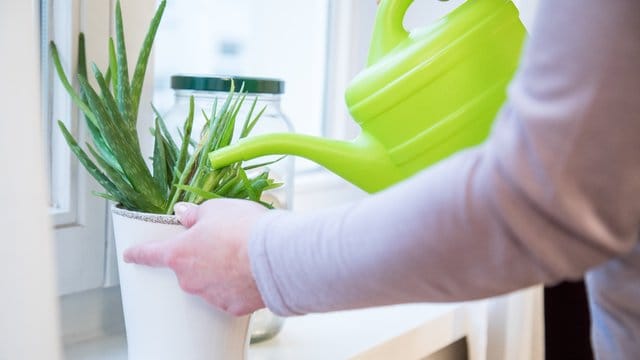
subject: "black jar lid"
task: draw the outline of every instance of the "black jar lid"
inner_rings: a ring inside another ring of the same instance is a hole
[[[224,92],[230,91],[232,82],[235,84],[236,92],[244,83],[244,90],[249,93],[260,94],[284,94],[284,81],[279,79],[249,77],[231,76],[187,75],[173,75],[171,78],[171,88],[175,90],[215,91]]]

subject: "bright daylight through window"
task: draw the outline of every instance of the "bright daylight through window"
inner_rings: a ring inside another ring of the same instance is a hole
[[[175,74],[239,75],[253,77],[279,78],[285,81],[285,93],[282,100],[283,110],[290,118],[297,132],[321,135],[322,127],[326,74],[328,19],[330,0],[216,0],[183,0],[168,2],[166,14],[158,33],[155,51],[155,86],[154,101],[161,111],[168,109],[173,101],[173,94],[169,84],[170,77]]]
[[[348,82],[364,65],[376,8],[375,0],[178,0],[169,2],[154,45],[152,72],[147,82],[153,92],[153,103],[164,114],[174,103],[174,94],[170,86],[170,76],[177,74],[232,75],[250,77],[278,78],[285,81],[285,92],[282,98],[282,110],[288,117],[297,133],[352,139],[358,130],[345,114],[344,91]],[[110,251],[107,241],[107,203],[90,193],[101,188],[80,167],[70,153],[54,122],[61,119],[80,141],[84,143],[85,125],[53,71],[48,48],[50,39],[56,42],[66,73],[74,73],[77,53],[77,33],[83,31],[87,38],[87,58],[104,69],[108,58],[107,45],[115,1],[63,0],[40,0],[43,119],[51,191],[50,206],[56,228],[56,243],[59,260],[58,282],[61,294],[75,292],[114,283],[104,280],[111,262],[105,256]],[[131,38],[141,38],[156,0],[126,0],[122,4],[130,18],[125,18],[125,27]],[[407,19],[407,27],[423,26],[463,1],[456,0],[443,3],[427,1],[414,3]],[[297,158],[296,171],[317,170],[317,165]],[[145,99],[148,118],[151,118],[149,99]]]

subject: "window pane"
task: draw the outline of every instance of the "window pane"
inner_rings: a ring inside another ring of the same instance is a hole
[[[50,62],[48,58],[48,42],[50,38],[50,1],[46,0],[40,0],[39,7],[40,33],[40,56],[41,78],[41,108],[43,113],[42,120],[42,128],[43,132],[42,137],[45,142],[45,159],[47,170],[47,174],[50,180],[52,177],[52,168],[51,163],[52,159],[51,148],[51,118],[49,102],[49,95],[51,90],[50,81]],[[48,181],[50,194],[49,203],[50,207],[54,208],[56,207],[52,189],[52,182]]]
[[[465,0],[457,0],[441,1],[430,0],[426,1],[414,1],[407,13],[404,23],[409,30],[426,26],[432,23],[453,10],[462,4]]]
[[[286,83],[286,91],[283,97],[283,110],[290,118],[297,132],[315,134],[321,134],[325,87],[327,47],[328,0],[183,0],[168,2],[164,18],[158,33],[155,50],[155,91],[154,100],[160,111],[166,111],[173,102],[173,94],[169,84],[170,76],[178,73],[235,75],[282,78]]]
[[[71,189],[77,186],[72,175],[76,169],[76,165],[72,164],[68,148],[57,128],[56,121],[61,119],[75,135],[77,130],[74,126],[76,117],[70,100],[54,71],[49,49],[49,42],[54,40],[58,48],[63,66],[67,72],[71,72],[71,59],[75,57],[75,44],[70,35],[73,27],[71,19],[73,15],[70,0],[40,0],[40,47],[42,118],[43,137],[45,142],[45,156],[49,179],[50,210],[56,226],[62,226],[74,223],[76,214],[75,202],[75,194]]]

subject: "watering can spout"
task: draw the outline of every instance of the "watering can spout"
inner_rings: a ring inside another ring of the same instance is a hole
[[[353,141],[341,141],[305,135],[288,133],[275,133],[256,136],[242,139],[236,143],[213,152],[209,156],[213,168],[219,168],[238,161],[250,160],[259,157],[269,155],[294,155],[309,159],[323,166],[348,181],[368,192],[375,192],[387,186],[389,174],[397,171],[382,147],[373,140],[364,135]],[[377,176],[377,171],[382,176]]]
[[[520,52],[526,33],[519,19],[518,10],[510,0],[468,0],[445,16],[427,27],[409,32],[404,28],[404,16],[414,0],[382,0],[378,11],[367,67],[353,79],[346,91],[346,101],[351,116],[361,127],[361,135],[353,141],[346,142],[293,134],[270,134],[244,139],[234,145],[218,150],[209,156],[214,167],[221,167],[237,161],[247,160],[266,155],[296,155],[312,160],[368,192],[377,192],[428,167],[463,149],[480,144],[490,133],[491,125],[506,97],[506,88],[518,65]]]

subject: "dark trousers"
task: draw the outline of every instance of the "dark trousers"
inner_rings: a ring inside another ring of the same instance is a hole
[[[546,360],[593,360],[593,355],[590,340],[590,317],[586,292],[585,282],[579,282],[565,282],[552,287],[546,287],[544,291],[545,326],[545,352]]]

